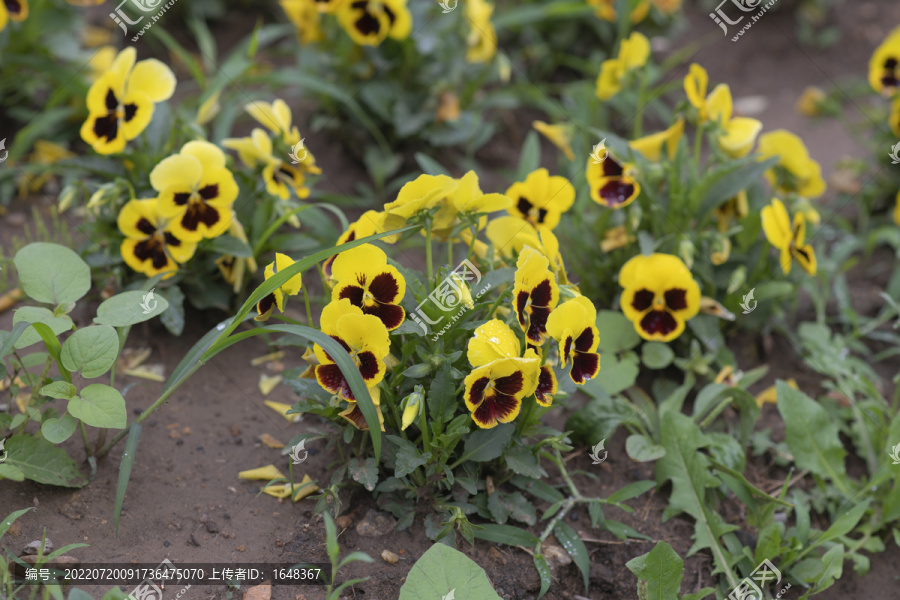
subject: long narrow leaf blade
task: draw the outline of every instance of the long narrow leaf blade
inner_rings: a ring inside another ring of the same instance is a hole
[[[114,513],[114,531],[117,536],[121,510],[130,476],[140,435],[143,427],[138,423],[132,423],[123,453],[120,467],[116,493]]]

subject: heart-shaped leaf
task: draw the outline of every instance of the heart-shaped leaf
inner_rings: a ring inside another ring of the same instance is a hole
[[[91,285],[90,268],[73,250],[58,244],[38,242],[30,244],[19,250],[14,259],[18,272],[20,282],[26,295],[30,298],[39,302],[55,305],[77,301],[87,293]]]
[[[500,596],[493,589],[483,569],[462,553],[444,544],[439,543],[432,546],[414,565],[400,591],[399,600],[419,600],[423,599],[446,600],[500,600]]]
[[[68,338],[62,347],[60,358],[64,366],[71,372],[80,371],[82,376],[86,378],[96,378],[107,372],[116,361],[119,351],[119,339],[115,329],[107,325],[96,325],[79,329]]]
[[[168,309],[169,305],[166,299],[151,292],[135,291],[127,291],[116,295],[103,302],[97,309],[97,316],[94,320],[95,323],[116,327],[125,327],[149,320],[163,313]]]
[[[82,389],[80,398],[74,398],[69,401],[68,408],[69,413],[75,417],[82,420],[85,424],[100,428],[116,428],[121,429],[125,427],[127,423],[125,400],[117,390],[104,384],[92,384]]]

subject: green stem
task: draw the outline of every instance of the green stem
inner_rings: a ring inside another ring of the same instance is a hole
[[[79,420],[79,424],[86,456],[87,457],[93,456],[91,451],[89,442],[85,427],[83,421]]]
[[[308,293],[304,286],[302,289],[304,299],[305,307],[307,318],[307,323],[309,327],[315,327],[311,312],[310,301]]]
[[[432,239],[431,222],[429,218],[425,225],[426,247],[427,275],[427,288],[429,293],[431,293],[433,284],[433,271],[432,248]]]
[[[644,108],[647,89],[647,74],[646,69],[642,69],[639,76],[640,80],[638,96],[638,112],[635,119],[632,138],[635,139],[641,137],[642,133]]]
[[[427,422],[427,417],[424,403],[425,401],[424,396],[420,403],[424,404],[420,406],[419,415],[419,425],[422,432],[423,440],[423,447],[425,452],[430,452],[431,450],[430,431]]]
[[[693,163],[699,172],[700,157],[702,152],[703,130],[703,124],[699,123],[697,129],[695,133],[694,154],[694,159]]]

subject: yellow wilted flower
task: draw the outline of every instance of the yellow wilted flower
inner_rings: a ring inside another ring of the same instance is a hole
[[[272,464],[263,467],[242,471],[238,475],[239,479],[262,480],[270,481],[271,480],[286,477]]]
[[[776,386],[772,385],[755,396],[755,399],[758,406],[761,407],[766,403],[777,404],[777,397]],[[785,381],[792,389],[799,389],[795,380],[792,378]]]
[[[826,93],[819,88],[814,86],[808,86],[802,93],[796,104],[796,109],[799,113],[810,117],[814,117],[820,114],[822,102],[826,99]]]

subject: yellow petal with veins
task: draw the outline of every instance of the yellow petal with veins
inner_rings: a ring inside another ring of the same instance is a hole
[[[242,471],[238,474],[239,479],[261,480],[265,480],[267,481],[279,478],[286,478],[274,465],[271,464],[266,466],[248,470]]]

